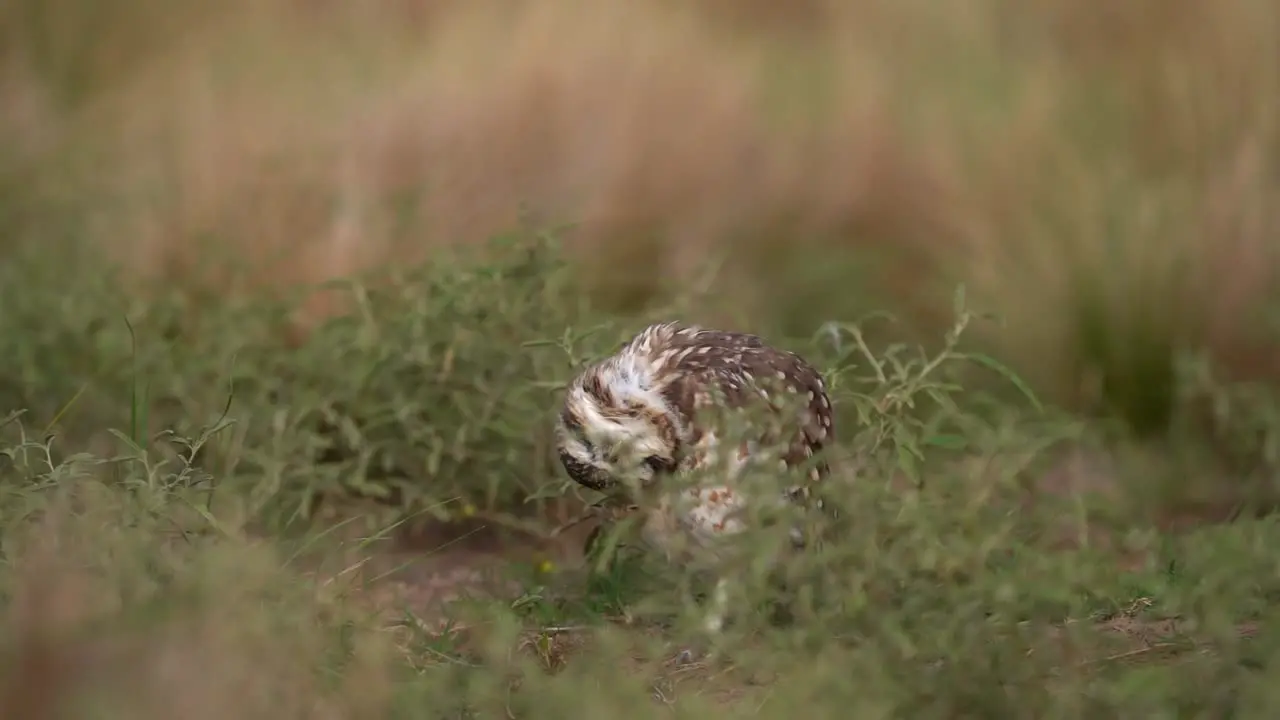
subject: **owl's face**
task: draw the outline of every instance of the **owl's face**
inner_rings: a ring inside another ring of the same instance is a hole
[[[571,479],[587,488],[611,494],[631,493],[652,484],[660,475],[675,470],[679,440],[677,420],[672,410],[658,393],[648,391],[630,372],[621,372],[615,366],[605,366],[587,372],[569,387],[559,420],[557,433],[559,457]]]

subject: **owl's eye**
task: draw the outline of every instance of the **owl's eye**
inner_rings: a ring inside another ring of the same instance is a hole
[[[674,470],[674,464],[669,460],[656,456],[649,456],[643,461],[645,466],[651,469],[655,475],[664,472],[668,472]]]

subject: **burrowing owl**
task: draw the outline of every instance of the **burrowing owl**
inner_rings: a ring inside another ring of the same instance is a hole
[[[742,532],[748,499],[739,480],[743,467],[761,461],[786,469],[809,464],[808,481],[819,481],[828,474],[828,466],[819,453],[834,440],[833,412],[821,375],[798,355],[773,348],[753,334],[717,331],[674,322],[649,326],[613,355],[588,368],[569,385],[558,423],[558,452],[568,475],[580,485],[632,501],[643,515],[641,534],[647,543],[669,554],[713,550],[719,537]],[[762,412],[745,435],[728,436],[723,412],[751,408]],[[707,629],[713,633],[721,629],[728,602],[728,588],[723,576],[717,583]],[[810,491],[806,483],[780,487],[769,501],[807,501]],[[678,487],[663,478],[709,468],[694,485]],[[779,448],[772,456],[764,448]],[[793,530],[794,541],[803,538]]]

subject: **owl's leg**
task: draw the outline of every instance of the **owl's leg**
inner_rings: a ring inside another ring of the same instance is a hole
[[[723,631],[731,616],[731,601],[733,594],[733,582],[724,576],[718,578],[707,601],[708,606],[704,612],[702,627],[703,635],[701,647],[687,647],[681,650],[677,658],[678,663],[684,665],[700,660],[707,660],[713,657],[717,648],[722,644]]]
[[[709,600],[710,606],[706,614],[703,627],[710,637],[717,638],[723,630],[729,612],[730,582],[727,578],[718,578]]]

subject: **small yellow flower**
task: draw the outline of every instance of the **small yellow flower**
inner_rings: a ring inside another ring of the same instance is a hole
[[[554,569],[554,563],[549,560],[543,560],[538,564],[537,569],[540,574],[550,574]]]
[[[476,511],[476,507],[472,503],[467,503],[463,505],[461,512],[464,517],[471,517],[475,515]]]

